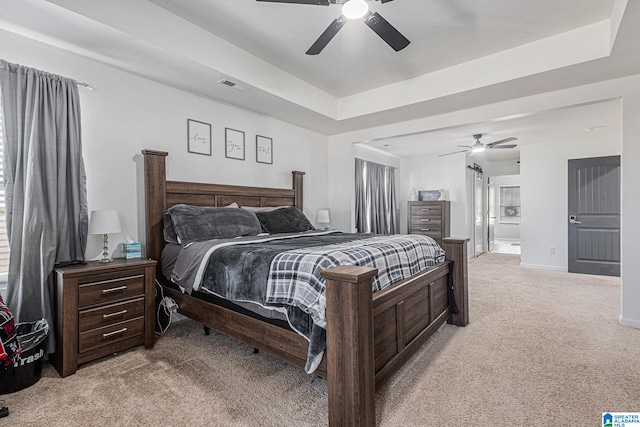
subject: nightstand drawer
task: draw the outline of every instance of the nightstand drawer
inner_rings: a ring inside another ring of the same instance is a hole
[[[102,346],[129,338],[142,335],[144,331],[144,318],[140,317],[134,319],[114,324],[106,327],[95,329],[81,333],[79,337],[79,352],[82,353]]]
[[[116,301],[124,300],[130,298],[144,295],[144,275],[140,274],[131,276],[80,285],[78,291],[78,296],[79,300],[78,304],[79,308]]]
[[[84,332],[93,329],[110,325],[119,322],[143,316],[144,314],[144,296],[127,302],[111,304],[97,308],[81,310],[79,313],[79,328],[80,332]]]

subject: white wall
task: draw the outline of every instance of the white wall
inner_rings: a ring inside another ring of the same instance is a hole
[[[110,236],[111,248],[123,240],[126,233],[136,240],[144,240],[140,161],[140,151],[145,148],[168,151],[167,174],[170,180],[197,181],[258,186],[292,188],[291,170],[306,171],[304,197],[306,214],[313,221],[316,209],[328,205],[328,169],[327,165],[328,149],[326,136],[284,122],[190,94],[135,76],[64,51],[5,32],[0,30],[0,55],[6,60],[94,84],[97,89],[93,92],[81,91],[81,100],[84,156],[87,177],[88,209],[118,209],[125,231],[120,235]],[[187,117],[212,124],[212,157],[187,152],[186,125]],[[227,159],[224,155],[224,127],[245,131],[245,161]],[[273,138],[273,165],[261,164],[255,162],[255,134]],[[89,236],[87,257],[91,259],[99,257],[101,249],[100,236]]]
[[[355,144],[353,150],[354,157],[362,159],[368,161],[393,167],[397,169],[401,168],[402,159],[368,147]]]
[[[568,266],[568,189],[568,160],[572,159],[613,155],[620,154],[620,136],[613,140],[600,140],[596,131],[579,141],[552,141],[545,143],[521,146],[521,195],[522,199],[521,256],[521,266],[566,271]],[[555,254],[549,254],[551,248]]]
[[[447,197],[450,202],[450,230],[451,236],[462,237],[467,235],[466,224],[466,211],[467,207],[465,182],[466,178],[466,166],[464,153],[458,153],[453,155],[442,157],[430,156],[403,160],[401,164],[398,198],[401,202],[400,216],[401,220],[401,232],[407,233],[407,203],[410,199],[410,195],[413,188],[417,190],[438,190],[444,187]]]
[[[349,232],[355,232],[355,216],[354,212],[355,202],[355,157],[353,144],[332,141],[330,136],[329,141],[329,156],[328,173],[329,205],[331,212],[332,227],[338,230]]]
[[[622,258],[621,265],[622,290],[621,301],[622,307],[620,320],[623,325],[640,328],[640,262],[637,261],[639,252],[638,245],[640,238],[640,222],[637,218],[640,211],[640,160],[640,107],[640,77],[636,76],[632,78],[626,79],[620,82],[627,85],[622,102],[623,155],[621,159],[622,181],[622,187],[621,244],[622,248],[621,253]]]

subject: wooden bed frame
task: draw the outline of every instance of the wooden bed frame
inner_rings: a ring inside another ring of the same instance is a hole
[[[467,239],[445,238],[446,261],[376,293],[371,293],[371,280],[377,273],[376,269],[353,266],[341,266],[321,272],[326,281],[327,348],[322,363],[314,373],[326,378],[328,382],[329,426],[375,426],[375,391],[413,355],[441,325],[448,321],[459,326],[468,325],[467,266]],[[148,257],[159,261],[165,243],[163,237],[163,218],[167,208],[180,203],[210,206],[224,206],[233,202],[247,206],[274,206],[291,205],[303,209],[303,172],[293,172],[293,189],[281,189],[171,181],[166,180],[165,160],[167,152],[144,150],[146,206],[146,252]],[[308,344],[305,338],[292,331],[182,293],[165,286],[163,291],[177,302],[180,313],[222,333],[302,368],[306,363]],[[459,314],[451,314],[448,302],[449,275]],[[158,280],[164,280],[158,263]]]

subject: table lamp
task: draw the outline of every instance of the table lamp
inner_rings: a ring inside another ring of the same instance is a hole
[[[115,210],[93,210],[91,214],[89,230],[89,234],[103,234],[103,257],[99,262],[107,263],[113,260],[109,257],[108,238],[108,234],[113,233],[121,233],[121,226],[118,212]]]
[[[321,229],[326,230],[330,230],[330,217],[329,210],[327,209],[321,209],[317,210],[315,221],[319,224]]]

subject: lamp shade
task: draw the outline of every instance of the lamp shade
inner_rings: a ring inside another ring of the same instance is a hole
[[[90,221],[89,234],[108,234],[121,232],[121,225],[118,212],[115,210],[95,210],[91,212]]]
[[[316,223],[330,223],[330,217],[329,210],[327,209],[318,209],[316,215]]]

